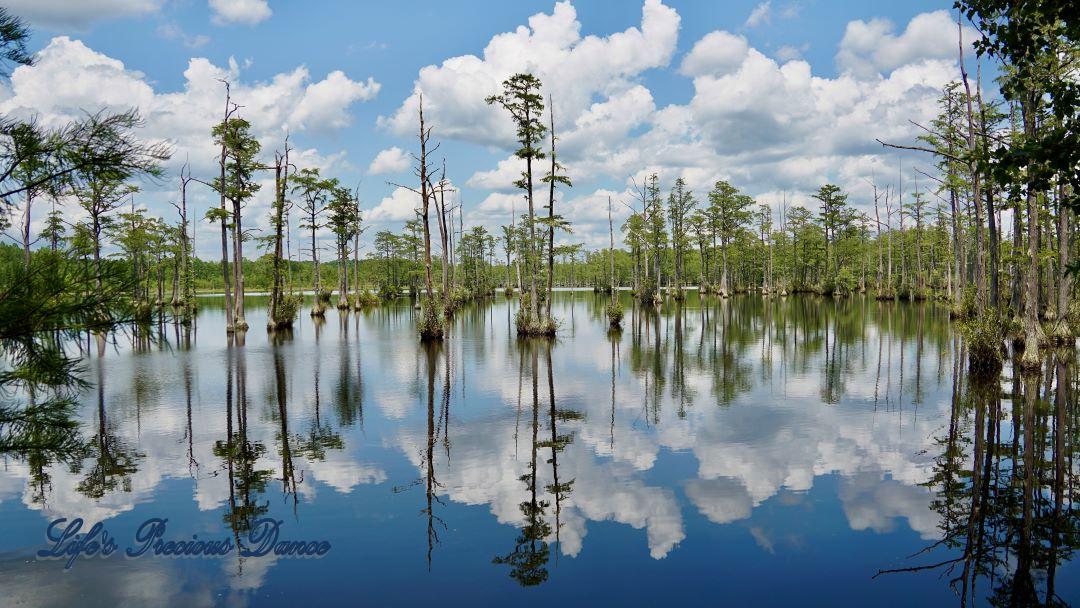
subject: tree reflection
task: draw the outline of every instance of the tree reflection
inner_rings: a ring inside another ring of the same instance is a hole
[[[547,563],[550,557],[550,549],[545,539],[551,534],[551,527],[545,519],[546,510],[551,504],[538,495],[537,474],[538,470],[539,430],[538,347],[534,340],[521,340],[522,347],[528,349],[531,363],[532,412],[531,421],[530,461],[528,471],[518,479],[525,484],[528,498],[519,504],[519,508],[524,518],[525,522],[515,542],[514,549],[505,556],[493,558],[493,563],[509,565],[510,569],[510,576],[523,586],[535,586],[544,582],[548,579]]]
[[[931,506],[940,516],[941,539],[920,552],[920,556],[944,552],[943,558],[928,564],[878,571],[884,573],[942,570],[964,606],[984,600],[995,606],[1066,605],[1055,591],[1058,565],[1070,560],[1078,542],[1073,459],[1077,436],[1072,396],[1075,384],[1074,352],[1062,351],[1048,355],[1043,385],[1038,376],[1013,377],[1011,394],[1003,395],[998,378],[964,377],[962,350],[953,365],[954,390],[948,429],[940,439],[941,451],[935,462],[934,475],[928,484],[937,494]]]
[[[226,439],[215,441],[214,455],[224,460],[229,488],[229,497],[224,519],[236,537],[250,529],[253,522],[269,510],[269,501],[260,498],[272,473],[269,469],[257,469],[257,462],[267,451],[261,442],[251,440],[248,431],[248,403],[246,381],[246,366],[244,348],[227,347],[226,388]],[[235,388],[235,409],[234,404],[234,384]]]
[[[541,442],[539,447],[551,449],[551,456],[548,461],[552,469],[552,483],[546,486],[545,490],[554,497],[555,505],[555,538],[558,545],[561,526],[561,510],[563,501],[568,498],[573,489],[574,479],[560,481],[558,467],[558,454],[563,451],[574,439],[573,433],[560,433],[558,428],[560,422],[577,421],[584,419],[584,414],[570,409],[560,409],[556,408],[556,402],[552,364],[552,345],[550,341],[544,344],[546,364],[549,404],[549,414],[550,440]]]
[[[73,414],[75,403],[67,398],[50,399],[40,404],[36,401],[34,391],[30,389],[25,407],[11,408],[0,408],[0,456],[13,456],[26,462],[29,470],[30,499],[35,504],[44,505],[51,490],[51,467],[61,463],[76,467],[85,452],[86,444],[82,438]]]
[[[281,479],[283,492],[292,497],[294,514],[298,505],[298,483],[303,483],[302,474],[298,478],[293,459],[293,444],[296,440],[291,437],[289,429],[289,419],[285,367],[281,350],[279,345],[275,344],[272,350],[274,377],[274,392],[276,409],[271,416],[277,420],[278,426],[276,438],[279,443],[279,453],[281,457]]]
[[[313,402],[312,407],[313,411],[307,432],[296,439],[296,451],[311,461],[324,461],[328,450],[339,450],[344,448],[344,441],[340,434],[336,432],[331,424],[323,419],[321,397],[321,352],[317,347],[313,359],[311,393]],[[316,345],[318,345],[322,325],[326,322],[323,317],[311,317],[315,327]],[[341,365],[346,366],[347,362],[343,361]]]
[[[353,361],[354,353],[358,360],[360,351],[349,339],[349,320],[351,315],[343,313],[339,315],[340,325],[340,338],[338,342],[338,356],[340,364],[337,381],[334,387],[334,396],[333,403],[337,413],[338,424],[343,427],[348,427],[357,422],[363,425],[363,382],[359,360],[354,367]]]
[[[421,485],[425,488],[424,507],[420,510],[426,519],[426,537],[427,547],[425,556],[428,568],[431,569],[434,546],[440,542],[439,531],[447,528],[445,521],[435,513],[435,506],[443,504],[438,494],[442,486],[437,479],[435,463],[435,449],[442,436],[448,464],[450,460],[450,443],[448,435],[450,397],[450,381],[451,367],[449,353],[444,351],[444,342],[421,342],[424,359],[426,415],[426,437],[424,446],[421,452],[421,477],[408,486],[394,488],[395,493],[403,492],[414,486]],[[435,397],[438,360],[440,353],[444,353],[444,377],[439,409],[437,414]]]
[[[553,345],[550,341],[520,340],[518,344],[521,355],[519,377],[524,377],[524,354],[529,356],[529,376],[531,387],[531,410],[528,470],[518,479],[525,485],[526,497],[518,506],[524,521],[511,553],[495,557],[492,563],[510,566],[509,575],[523,586],[534,586],[545,582],[549,575],[547,567],[552,550],[549,540],[552,536],[557,547],[560,541],[562,508],[573,492],[575,479],[560,477],[559,457],[574,440],[574,433],[563,428],[566,424],[584,420],[584,414],[572,409],[557,407],[552,353]],[[541,437],[541,421],[539,352],[543,350],[546,376],[548,433]],[[550,482],[541,488],[538,477],[541,473],[538,460],[542,457],[541,450],[549,450]],[[554,529],[548,519],[548,509],[553,507]],[[609,336],[613,342],[618,339],[617,334]]]
[[[138,471],[137,463],[142,454],[128,448],[123,440],[114,433],[112,425],[108,421],[105,403],[105,387],[102,361],[99,356],[97,360],[97,421],[96,432],[84,447],[91,460],[90,469],[77,487],[78,491],[89,498],[97,500],[119,489],[125,492],[131,492],[131,477]]]

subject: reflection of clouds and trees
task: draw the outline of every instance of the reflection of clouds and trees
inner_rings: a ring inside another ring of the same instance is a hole
[[[1031,376],[1008,378],[1003,386],[998,378],[967,377],[962,366],[955,366],[950,416],[947,429],[938,435],[934,474],[927,484],[935,492],[931,507],[938,516],[938,532],[934,542],[910,560],[917,564],[889,569],[881,573],[939,571],[959,595],[962,605],[986,597],[993,606],[1065,605],[1056,591],[1057,569],[1071,558],[1076,546],[1077,521],[1074,454],[1077,437],[1074,397],[1076,378],[1075,355],[1070,349],[1052,352],[1046,359],[1042,378]]]
[[[608,333],[603,298],[579,295],[558,300],[566,325],[557,343],[516,339],[503,301],[462,310],[445,345],[421,346],[413,340],[411,307],[381,308],[306,325],[264,341],[249,335],[245,344],[203,344],[189,336],[170,336],[168,348],[150,345],[89,360],[98,377],[78,410],[76,439],[29,419],[7,427],[0,497],[52,515],[77,512],[90,519],[106,519],[153,500],[160,485],[168,479],[191,479],[195,508],[218,512],[237,535],[258,516],[285,508],[295,519],[319,508],[322,491],[346,496],[363,484],[386,484],[403,513],[418,506],[429,567],[438,567],[440,541],[454,532],[451,504],[483,506],[508,530],[492,561],[523,586],[544,583],[558,554],[579,556],[592,522],[613,522],[644,531],[642,545],[655,560],[669,556],[688,535],[688,507],[713,524],[747,523],[762,504],[786,494],[810,491],[825,475],[837,478],[836,496],[850,530],[886,533],[908,528],[926,542],[926,551],[880,568],[942,571],[962,600],[1029,603],[1053,597],[1056,567],[1072,558],[1076,535],[1073,503],[1076,369],[1071,352],[1050,353],[1040,379],[988,381],[967,377],[963,345],[949,327],[947,312],[928,305],[810,297],[702,299],[629,310],[622,330]],[[678,478],[656,467],[668,455],[689,456],[693,474]],[[391,458],[403,458],[415,476],[398,476]],[[760,545],[775,549],[758,527],[746,525]]]

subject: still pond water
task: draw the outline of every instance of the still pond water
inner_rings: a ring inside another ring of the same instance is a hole
[[[241,345],[228,343],[221,299],[205,298],[191,334],[165,322],[155,343],[135,346],[127,335],[85,360],[89,381],[79,411],[83,447],[74,453],[33,452],[0,457],[0,606],[192,606],[489,604],[942,606],[1045,603],[1050,592],[1064,603],[1080,603],[1080,571],[1070,560],[1077,541],[1075,367],[1070,357],[1049,354],[1042,379],[1026,383],[1008,371],[991,383],[968,379],[961,342],[942,306],[800,296],[771,300],[748,294],[724,301],[691,293],[686,303],[642,311],[624,293],[624,330],[608,332],[600,294],[561,292],[552,308],[562,325],[556,342],[517,340],[512,329],[516,301],[500,297],[459,311],[444,346],[425,347],[416,340],[416,312],[408,299],[359,313],[330,312],[318,323],[303,313],[291,335],[272,338],[265,333],[265,298],[248,297],[250,330]],[[320,559],[273,556],[191,558],[123,557],[144,520],[167,517],[166,540],[247,539],[252,523],[266,516],[280,521],[280,540],[328,541],[332,548]],[[120,548],[110,558],[80,558],[65,572],[64,561],[34,559],[47,544],[46,526],[59,516],[103,523]]]

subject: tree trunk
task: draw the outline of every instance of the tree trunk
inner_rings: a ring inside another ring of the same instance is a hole
[[[1038,220],[1037,195],[1035,184],[1029,180],[1026,196],[1028,238],[1027,249],[1028,264],[1026,280],[1024,321],[1025,343],[1021,366],[1029,371],[1037,370],[1042,366],[1039,354],[1038,299]],[[1035,123],[1036,99],[1034,93],[1028,92],[1021,110],[1023,118],[1026,140],[1031,141],[1035,137]]]
[[[232,200],[234,221],[233,234],[234,267],[235,305],[234,323],[236,331],[243,331],[247,329],[248,325],[245,318],[244,301],[243,245],[242,244],[243,236],[241,216],[241,207],[239,199]]]
[[[31,242],[30,238],[31,218],[31,209],[33,200],[33,196],[32,192],[28,192],[25,198],[25,207],[23,211],[22,224],[22,237],[24,252],[24,267],[28,272],[31,262]]]

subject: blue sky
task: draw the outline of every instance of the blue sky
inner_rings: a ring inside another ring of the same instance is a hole
[[[32,47],[47,59],[14,75],[0,99],[0,110],[62,120],[77,110],[141,103],[148,120],[147,136],[176,142],[178,163],[190,158],[197,172],[213,162],[200,135],[221,98],[208,83],[211,69],[223,70],[239,84],[237,101],[246,106],[269,159],[286,124],[304,161],[360,187],[373,224],[393,229],[410,213],[411,199],[386,183],[410,179],[399,158],[376,171],[370,164],[382,150],[412,151],[416,141],[409,128],[414,92],[424,89],[453,182],[461,188],[466,224],[504,224],[518,195],[508,186],[514,172],[507,119],[481,101],[511,71],[534,69],[551,84],[574,189],[564,194],[564,211],[579,227],[563,240],[601,247],[606,239],[606,196],[631,203],[630,178],[656,170],[667,184],[682,175],[702,200],[714,180],[724,178],[776,208],[782,200],[804,202],[815,187],[831,180],[850,190],[854,204],[865,207],[869,179],[897,182],[899,157],[881,150],[874,137],[911,140],[916,134],[908,120],[929,120],[939,86],[956,75],[956,30],[946,2],[734,1],[578,1],[557,6],[553,1],[389,2],[237,0],[13,0],[7,4],[35,26]],[[147,184],[138,201],[169,219],[174,183]],[[548,24],[542,34],[527,28],[484,56],[493,37],[525,27],[539,13]],[[255,200],[250,211],[262,225],[266,201]],[[202,82],[192,75],[193,58],[202,58]],[[928,159],[913,157],[904,165],[929,169]],[[450,58],[472,55],[475,61],[443,65]],[[198,251],[210,256],[213,243],[207,238]]]

